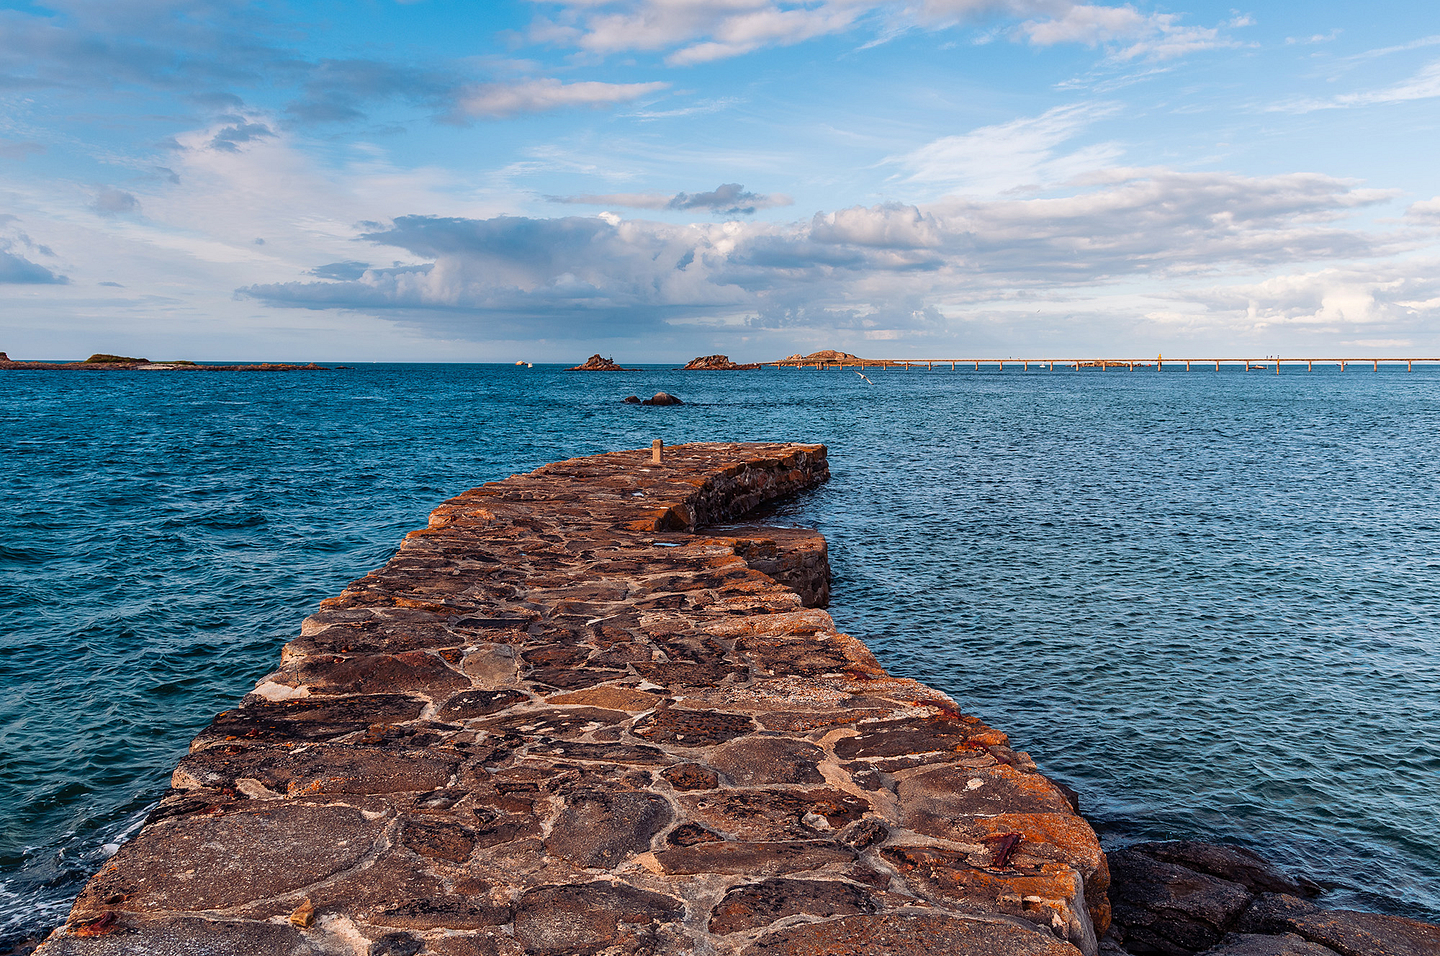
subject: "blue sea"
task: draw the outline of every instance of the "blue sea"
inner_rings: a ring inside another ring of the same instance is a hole
[[[467,488],[569,456],[693,440],[793,440],[828,444],[833,481],[782,510],[781,520],[818,526],[830,540],[836,624],[866,641],[889,670],[942,688],[1074,789],[1107,844],[1180,837],[1242,844],[1331,887],[1330,904],[1440,920],[1440,368],[1286,368],[1281,375],[1228,369],[874,371],[765,370],[735,373],[567,373],[554,366],[372,365],[320,373],[0,372],[0,953],[61,920],[86,877],[138,827],[193,735],[276,665],[280,648],[319,601],[383,562],[438,502]],[[676,408],[631,407],[620,399],[665,389],[688,402]]]

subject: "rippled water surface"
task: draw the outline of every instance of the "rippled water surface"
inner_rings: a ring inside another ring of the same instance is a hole
[[[848,371],[566,373],[542,367],[381,365],[319,373],[2,373],[0,411],[0,950],[61,919],[86,876],[139,824],[191,737],[277,663],[279,648],[320,600],[381,563],[438,502],[469,487],[567,456],[690,440],[804,440],[829,444],[833,481],[784,512],[826,532],[836,579],[832,615],[897,673],[930,682],[1009,735],[1051,775],[1075,787],[1107,843],[1180,836],[1243,843],[1334,887],[1331,902],[1440,920],[1440,370],[1154,371],[869,372],[873,386]],[[665,388],[691,403],[679,408],[635,408],[618,399]]]

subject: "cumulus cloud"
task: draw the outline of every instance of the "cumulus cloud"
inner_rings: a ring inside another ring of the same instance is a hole
[[[1193,292],[1187,298],[1212,311],[1238,314],[1252,327],[1285,327],[1362,330],[1368,335],[1406,333],[1429,334],[1440,305],[1440,261],[1421,258],[1361,268],[1346,266],[1283,273],[1256,283],[1234,285]],[[1380,348],[1395,341],[1371,337],[1351,344]]]
[[[1405,232],[1377,233],[1345,227],[1340,220],[1356,210],[1394,197],[1313,173],[1258,177],[1152,169],[1094,173],[1076,193],[1059,198],[994,200],[951,198],[925,205],[891,204],[837,210],[792,223],[743,222],[674,224],[604,217],[470,219],[405,216],[360,237],[376,245],[395,247],[434,265],[428,272],[368,272],[348,281],[275,283],[246,287],[244,294],[277,305],[407,312],[415,321],[488,329],[517,324],[543,335],[546,329],[599,321],[654,323],[695,317],[813,315],[829,312],[912,317],[940,303],[955,305],[1028,290],[1043,292],[1098,288],[1148,275],[1176,281],[1325,260],[1388,256],[1412,247],[1416,238]]]
[[[530,31],[531,38],[600,54],[634,51],[665,52],[667,64],[685,66],[732,57],[767,47],[791,45],[819,37],[844,33],[868,24],[881,39],[912,29],[940,29],[1002,17],[1023,20],[1010,34],[1012,38],[1039,46],[1067,43],[1113,46],[1112,55],[1119,59],[1167,59],[1190,52],[1233,44],[1218,27],[1185,26],[1175,14],[1145,14],[1128,5],[1113,6],[1058,0],[719,0],[557,0],[557,15],[537,19]],[[1237,18],[1227,26],[1247,26],[1248,21]]]
[[[456,117],[481,118],[501,118],[523,113],[541,112],[572,107],[597,108],[634,100],[657,93],[669,85],[662,82],[619,84],[590,81],[567,83],[551,78],[537,78],[511,83],[490,83],[471,86],[457,95],[454,110]]]
[[[757,210],[793,205],[793,198],[780,194],[768,195],[747,191],[743,185],[729,182],[706,192],[668,194],[650,193],[589,194],[572,196],[546,196],[547,201],[563,204],[584,205],[661,210],[707,210],[729,216],[754,214]]]
[[[1418,201],[1410,205],[1405,212],[1406,219],[1416,223],[1430,225],[1440,225],[1440,197],[1436,197],[1429,200]]]

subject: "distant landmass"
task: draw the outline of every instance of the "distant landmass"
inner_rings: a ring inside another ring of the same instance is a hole
[[[614,362],[613,358],[605,358],[596,352],[583,364],[565,369],[571,371],[639,371],[636,369],[629,369]]]
[[[97,353],[82,361],[66,362],[23,361],[9,359],[7,352],[0,352],[0,370],[20,370],[153,371],[267,371],[325,370],[329,368],[313,363],[306,364],[270,363],[219,365],[204,365],[188,360],[178,360],[155,362],[143,358]]]
[[[722,371],[752,370],[770,366],[783,366],[798,367],[830,364],[884,366],[904,364],[889,360],[864,359],[847,352],[830,349],[824,349],[807,355],[797,354],[775,361],[747,363],[734,363],[727,355],[718,354],[695,357],[680,370]],[[582,364],[566,369],[574,371],[636,371],[616,363],[613,358],[606,358],[597,353]]]
[[[762,363],[737,364],[731,361],[727,355],[717,354],[694,358],[681,369],[684,370],[741,370],[756,369],[762,367]]]

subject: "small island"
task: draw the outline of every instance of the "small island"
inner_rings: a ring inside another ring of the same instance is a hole
[[[596,352],[583,364],[565,369],[569,371],[638,371],[638,369],[632,369],[624,367],[614,362],[613,358],[605,358]]]
[[[0,352],[0,370],[22,371],[29,370],[133,371],[272,371],[329,370],[313,362],[306,365],[283,363],[235,364],[214,364],[204,365],[188,360],[153,362],[148,359],[100,353],[95,354],[82,361],[64,362],[27,361],[11,360],[6,352]]]
[[[737,370],[749,370],[761,368],[763,363],[756,363],[738,364],[731,361],[727,355],[717,354],[694,358],[680,370],[701,370],[705,371],[720,370],[726,371]]]

